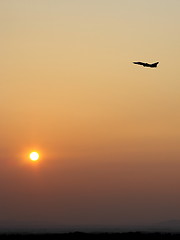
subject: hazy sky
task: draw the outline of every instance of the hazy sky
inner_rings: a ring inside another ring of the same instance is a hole
[[[134,224],[144,224],[180,218],[180,197],[179,186],[180,176],[179,172],[180,166],[180,66],[180,0],[174,0],[52,0],[0,0],[0,7],[0,111],[1,115],[0,122],[0,197],[0,226],[30,226],[34,224],[43,226],[88,224],[87,225],[105,224],[109,225]],[[151,69],[132,64],[133,61],[160,62],[157,69]],[[33,164],[27,156],[33,150],[40,152],[40,161]]]

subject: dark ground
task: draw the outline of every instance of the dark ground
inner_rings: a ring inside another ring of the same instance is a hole
[[[11,234],[13,233],[8,234],[8,233],[4,234],[0,234],[0,240],[7,239],[18,240],[25,239],[29,240],[33,239],[57,240],[55,239],[64,240],[69,240],[67,239],[74,240],[89,240],[93,239],[104,240],[132,240],[136,239],[141,240],[166,240],[170,239],[175,240],[180,240],[180,233],[157,233],[137,232],[117,233],[88,233],[78,232],[74,232],[72,233],[68,233],[52,234],[54,233],[48,234],[39,234],[35,233],[33,234],[25,234],[27,233],[22,234],[16,233]]]

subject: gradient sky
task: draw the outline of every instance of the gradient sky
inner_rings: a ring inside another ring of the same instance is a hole
[[[0,197],[0,226],[32,226],[91,225],[101,224],[116,225],[147,224],[172,219],[180,219],[179,171],[180,167],[180,96],[179,92],[180,86],[180,0],[75,0],[0,0],[0,6],[0,83],[0,134]],[[133,61],[160,62],[157,69],[151,69],[132,64]],[[32,163],[27,156],[33,150],[39,151],[40,159],[38,163]]]

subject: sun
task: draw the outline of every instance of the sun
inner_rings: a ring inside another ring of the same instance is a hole
[[[39,154],[36,152],[31,152],[29,156],[32,161],[37,161],[39,158]]]

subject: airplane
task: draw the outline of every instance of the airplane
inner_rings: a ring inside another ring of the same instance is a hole
[[[145,67],[156,68],[159,63],[159,62],[152,63],[152,64],[140,62],[132,62],[135,64],[141,65]]]

